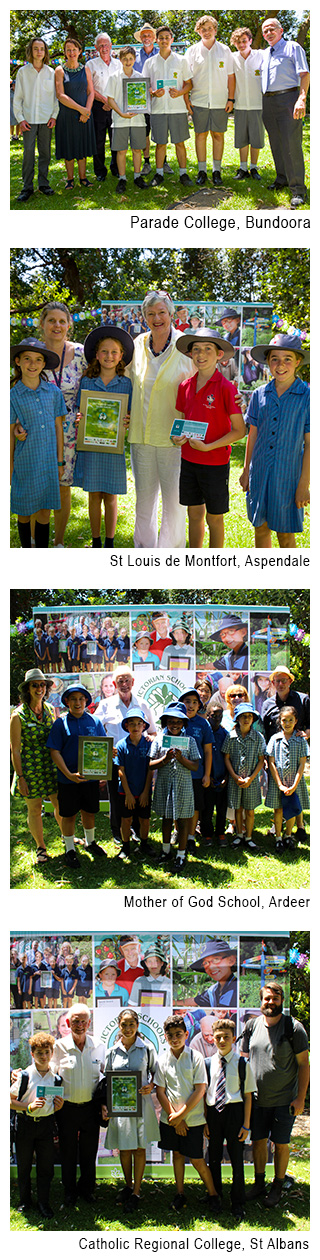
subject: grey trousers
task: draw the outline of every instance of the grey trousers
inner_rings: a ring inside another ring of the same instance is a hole
[[[27,190],[33,190],[33,184],[35,161],[35,148],[37,139],[38,157],[38,183],[39,189],[49,187],[48,174],[48,170],[51,153],[51,144],[52,130],[45,124],[30,124],[30,131],[23,131],[23,140],[24,148],[22,169],[23,183],[23,188]]]
[[[304,196],[305,190],[305,171],[302,144],[302,120],[294,120],[293,115],[294,106],[299,94],[299,89],[295,88],[285,92],[269,95],[263,94],[263,121],[267,130],[275,166],[277,179],[283,186],[288,185],[291,193]]]

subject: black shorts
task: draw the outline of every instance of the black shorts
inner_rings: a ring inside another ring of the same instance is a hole
[[[182,505],[195,506],[205,504],[207,511],[210,515],[221,515],[229,510],[229,464],[223,465],[194,464],[182,458],[181,463],[179,494],[179,500]]]
[[[149,136],[151,129],[151,122],[150,113],[146,113],[145,115],[146,131],[146,135]]]
[[[189,1127],[186,1136],[177,1135],[174,1126],[169,1125],[164,1122],[160,1121],[160,1129],[161,1139],[158,1143],[159,1149],[177,1151],[182,1155],[194,1159],[203,1159],[204,1132],[204,1125]]]
[[[273,1107],[261,1107],[255,1102],[252,1110],[251,1123],[251,1133],[252,1141],[262,1140],[270,1136],[272,1141],[277,1144],[288,1144],[289,1142],[294,1120],[294,1116],[290,1114],[290,1103],[283,1105],[279,1104]]]
[[[71,817],[77,814],[81,810],[88,813],[97,813],[99,810],[99,781],[89,781],[78,784],[73,782],[65,783],[58,782],[58,792],[59,812],[62,817]]]
[[[202,784],[202,780],[200,779],[193,779],[192,781],[194,797],[194,805],[195,811],[201,812],[203,808],[204,802],[204,789]]]
[[[125,803],[125,798],[120,792],[119,794],[121,814],[121,818],[131,818],[136,809],[139,818],[150,818],[151,810],[151,793],[147,805],[143,807],[140,803],[138,797],[135,797],[135,806],[132,808],[127,807]]]

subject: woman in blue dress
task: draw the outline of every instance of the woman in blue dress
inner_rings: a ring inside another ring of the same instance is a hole
[[[78,451],[74,475],[74,484],[89,492],[89,516],[92,533],[92,547],[101,547],[101,508],[104,501],[105,515],[105,547],[112,549],[117,519],[117,493],[125,494],[127,489],[125,455],[102,450],[102,452]],[[97,391],[128,396],[127,414],[121,423],[127,427],[131,405],[132,385],[125,373],[125,369],[132,360],[134,342],[128,333],[114,325],[107,326],[103,325],[96,328],[87,336],[84,347],[84,351],[89,367],[80,384],[77,402],[80,407],[81,390]]]
[[[78,66],[79,57],[82,52],[82,47],[77,38],[68,37],[64,44],[65,66],[58,66],[55,72],[56,93],[60,104],[55,133],[57,160],[65,159],[67,178],[66,189],[74,189],[74,160],[78,160],[79,180],[81,186],[90,186],[86,174],[86,158],[96,153],[95,131],[91,113],[94,96],[94,92],[91,72],[87,65]]]

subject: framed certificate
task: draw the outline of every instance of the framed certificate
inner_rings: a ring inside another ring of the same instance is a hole
[[[96,452],[123,453],[125,432],[123,422],[128,408],[129,394],[114,394],[110,392],[106,394],[95,391],[82,390],[80,400],[81,419],[79,423],[77,441],[77,450]]]
[[[189,746],[189,737],[179,736],[175,737],[175,736],[164,735],[162,742],[162,748],[166,749],[173,748],[177,748],[184,752],[188,752]]]
[[[96,1007],[98,1008],[103,1007],[107,1005],[113,1004],[118,1007],[123,1005],[123,1001],[121,996],[109,996],[107,993],[105,996],[96,998]]]
[[[115,1069],[114,1071],[107,1069],[105,1075],[106,1075],[107,1097],[107,1108],[109,1115],[120,1116],[128,1115],[134,1117],[142,1116],[142,1097],[139,1091],[142,1084],[142,1076],[141,1071],[126,1072]]]
[[[123,76],[123,110],[126,112],[130,110],[133,114],[138,113],[150,113],[150,78],[145,78],[137,77],[133,74],[131,77]]]
[[[204,422],[194,422],[183,419],[175,418],[170,434],[170,438],[177,437],[184,437],[188,439],[192,438],[200,440],[204,440],[206,436],[208,425]]]
[[[84,778],[110,780],[112,777],[112,759],[113,741],[112,737],[90,736],[80,736],[78,744],[78,771]]]
[[[53,981],[53,975],[52,970],[48,970],[41,973],[41,988],[48,990],[52,989]]]

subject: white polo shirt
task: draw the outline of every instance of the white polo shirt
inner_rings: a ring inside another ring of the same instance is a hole
[[[126,736],[122,725],[124,718],[130,716],[131,709],[140,708],[144,714],[145,720],[149,722],[148,734],[156,735],[156,728],[154,718],[150,709],[144,700],[141,701],[139,697],[132,691],[130,705],[126,706],[120,698],[119,694],[103,699],[100,701],[95,714],[102,722],[105,727],[108,736],[113,738],[114,745]]]
[[[143,71],[143,77],[150,78],[150,86],[152,91],[157,90],[157,80],[175,79],[177,91],[181,91],[184,82],[191,78],[186,56],[182,56],[172,51],[167,59],[163,58],[159,52],[146,62]],[[169,88],[165,88],[165,96],[151,98],[151,111],[152,115],[173,114],[187,114],[184,97],[171,98]]]
[[[216,41],[209,50],[200,40],[188,49],[185,56],[189,69],[189,76],[193,81],[193,86],[190,94],[190,98],[193,105],[205,108],[225,108],[228,98],[228,76],[234,73],[234,65],[232,53],[227,46]]]
[[[236,52],[233,57],[236,77],[235,100],[235,109],[250,111],[255,110],[262,111],[261,68],[263,57],[261,50],[251,50],[246,60],[241,56],[240,52]]]
[[[19,123],[24,120],[31,124],[47,124],[50,118],[56,118],[59,111],[59,103],[56,95],[54,70],[49,65],[44,65],[39,72],[34,67],[30,62],[18,70],[13,103],[15,118]]]
[[[96,1044],[91,1035],[87,1034],[82,1052],[76,1045],[71,1034],[55,1042],[51,1064],[53,1071],[59,1073],[63,1077],[65,1101],[80,1104],[90,1101],[100,1077],[100,1065],[104,1057],[102,1047]]]
[[[135,79],[142,79],[143,75],[134,70],[132,76],[126,76],[125,77],[122,65],[120,65],[120,72],[116,75],[112,75],[109,80],[108,89],[108,95],[113,98],[120,109],[124,110],[123,85],[124,78],[130,80],[131,77]],[[145,125],[145,115],[142,113],[132,115],[130,119],[121,117],[115,110],[112,110],[112,126],[117,129],[127,127],[129,122],[133,126],[142,127]]]
[[[207,1075],[204,1060],[201,1053],[185,1048],[177,1059],[169,1047],[159,1061],[156,1068],[154,1080],[156,1084],[165,1090],[167,1098],[174,1110],[178,1110],[190,1097],[197,1085],[202,1084],[207,1084]],[[204,1095],[192,1110],[188,1113],[187,1120],[188,1127],[194,1127],[205,1123],[204,1104]],[[168,1115],[162,1108],[161,1115],[161,1121],[168,1124]]]
[[[121,62],[112,56],[108,65],[104,62],[100,55],[89,59],[86,64],[89,68],[91,72],[93,82],[94,90],[105,96],[108,96],[108,84],[111,77],[120,74],[121,70]]]
[[[225,1056],[226,1062],[226,1089],[225,1104],[237,1103],[242,1101],[239,1079],[239,1056],[233,1049]],[[216,1087],[221,1068],[221,1058],[218,1052],[210,1061],[210,1083],[206,1095],[206,1101],[209,1106],[215,1106]],[[248,1061],[246,1063],[246,1072],[244,1088],[244,1094],[251,1093],[256,1091],[256,1083],[252,1069]]]

